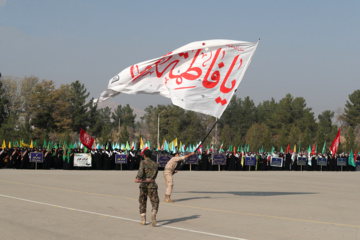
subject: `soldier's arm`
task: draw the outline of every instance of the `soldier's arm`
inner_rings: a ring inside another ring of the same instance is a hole
[[[195,154],[195,152],[193,152],[189,153],[189,154],[184,156],[185,159]]]
[[[135,181],[135,183],[137,183],[141,182],[144,176],[144,161],[141,161],[140,164],[139,168]]]

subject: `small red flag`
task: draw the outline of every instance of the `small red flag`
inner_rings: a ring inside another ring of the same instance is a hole
[[[337,152],[338,146],[340,142],[340,134],[341,128],[340,126],[337,134],[330,147],[331,153],[332,151],[332,155],[333,157],[336,152]]]
[[[355,149],[354,158],[355,164],[357,160],[356,161],[357,157],[357,149]]]
[[[287,153],[291,152],[290,151],[290,147],[289,142],[287,148]]]
[[[316,154],[315,151],[315,144],[314,142],[312,149],[312,154],[315,155]]]
[[[149,148],[146,142],[144,146],[144,147],[141,152],[140,155],[142,156],[146,149],[147,151]]]
[[[92,147],[94,140],[91,136],[82,129],[81,128],[80,136],[80,140],[82,144],[86,147],[91,150],[92,148]]]

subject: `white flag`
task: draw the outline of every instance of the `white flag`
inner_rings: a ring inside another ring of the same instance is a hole
[[[258,43],[229,40],[209,40],[190,43],[161,57],[136,64],[125,69],[109,80],[108,88],[99,96],[99,102],[103,101],[120,93],[135,94],[139,93],[158,94],[171,99],[173,104],[188,110],[199,112],[220,118],[230,101],[241,81],[250,63]]]

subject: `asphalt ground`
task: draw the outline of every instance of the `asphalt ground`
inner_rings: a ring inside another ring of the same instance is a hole
[[[254,240],[263,239],[269,240],[294,239],[348,239],[360,240],[360,172],[291,172],[279,171],[257,172],[214,172],[182,171],[174,175],[174,190],[172,196],[176,203],[164,203],[165,183],[162,170],[156,179],[159,186],[160,207],[157,218],[158,226],[153,228],[150,223],[145,226],[139,224],[140,220],[138,198],[139,192],[138,185],[134,181],[137,171],[111,171],[79,170],[75,171],[59,170],[26,170],[0,169],[0,239],[34,239],[38,240],[61,239],[81,240],[136,239],[240,239]],[[151,205],[148,199],[147,221],[150,222]]]

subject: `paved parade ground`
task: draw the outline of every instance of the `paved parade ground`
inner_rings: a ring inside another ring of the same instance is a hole
[[[176,203],[164,203],[165,184],[162,170],[156,179],[159,186],[160,205],[158,216],[158,227],[153,227],[149,224],[145,226],[139,224],[138,184],[133,182],[137,171],[106,171],[26,170],[0,169],[0,239],[26,240],[31,239],[41,240],[58,239],[81,240],[140,239],[241,239],[256,240],[305,239],[334,239],[360,240],[360,172],[287,172],[283,171],[255,172],[214,172],[182,171],[174,175],[174,190],[172,196]],[[148,199],[147,221],[151,220],[150,216],[151,206]]]

